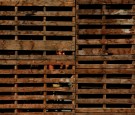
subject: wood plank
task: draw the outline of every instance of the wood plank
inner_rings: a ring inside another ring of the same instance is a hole
[[[61,60],[47,60],[43,59],[35,60],[32,59],[31,61],[31,59],[27,60],[28,59],[24,60],[18,60],[8,59],[10,60],[5,59],[1,59],[0,64],[3,65],[51,65],[49,64],[54,65],[64,64],[71,65],[75,65],[75,61],[74,60],[70,60],[70,62],[67,58],[67,61],[60,59]],[[57,54],[56,57],[57,59]],[[64,57],[66,57],[65,55]],[[49,58],[51,59],[51,57]]]
[[[92,34],[97,35],[103,34],[110,35],[130,35],[135,34],[135,31],[132,29],[80,29],[78,33],[81,34],[90,34],[94,35]]]
[[[17,95],[16,100],[44,100],[45,97],[42,95],[20,95],[22,96]]]
[[[58,100],[61,99],[59,100],[64,99],[74,100],[75,99],[75,95],[48,95],[47,94],[46,99],[51,100]]]
[[[76,113],[76,115],[87,115],[91,114],[98,115],[134,115],[135,113],[131,113],[127,112],[129,113],[123,112],[125,113],[121,112],[123,113],[116,112],[112,112],[114,113],[110,112],[104,113],[106,112],[102,113],[93,112],[89,112],[87,113]]]
[[[32,69],[34,70],[30,69],[19,70],[7,69],[8,70],[1,69],[0,72],[0,74],[44,74],[45,72],[44,70],[34,69],[36,70]]]
[[[101,113],[105,113],[112,112],[110,113],[116,112],[121,113],[125,112],[126,113],[133,113],[131,112],[135,113],[135,109],[127,108],[108,108],[104,109],[100,108],[99,109],[95,108],[89,109],[91,108],[76,108],[76,112],[82,113],[87,112],[91,112],[89,113],[94,112]]]
[[[126,3],[130,4],[134,4],[135,2],[135,1],[131,0],[99,0],[101,1],[97,0],[77,0],[77,4],[128,4]]]
[[[99,69],[97,68],[102,69],[135,69],[135,65],[133,64],[77,64],[76,68],[80,68],[85,69],[83,68],[88,68]]]
[[[73,87],[61,87],[55,88],[51,87],[47,87],[46,90],[47,91],[55,91],[68,92],[75,92],[75,88]]]
[[[78,104],[132,104],[135,102],[133,100],[129,99],[104,99],[106,100],[102,99],[77,99],[76,102]]]
[[[60,108],[69,109],[74,109],[74,105],[72,104],[46,104],[46,109],[62,109]]]
[[[43,104],[17,104],[17,108],[22,109],[44,109],[45,107],[45,105]]]
[[[135,74],[135,73],[134,69],[76,69],[76,73],[81,74]]]
[[[10,60],[14,59],[18,59],[29,60],[34,60],[32,59],[36,60],[34,59],[39,60],[73,60],[74,59],[74,55],[61,55],[63,56],[59,55],[38,55],[30,54],[28,55],[16,55],[18,56],[12,55],[0,55],[0,59],[7,59],[5,60],[10,59]],[[2,65],[3,62],[4,61],[0,62]]]
[[[122,54],[124,55],[109,55],[95,56],[77,56],[77,61],[89,61],[87,60],[95,61],[99,61],[102,60],[100,61],[104,60],[108,61],[117,60],[135,60],[135,56],[133,55],[126,55]]]
[[[105,20],[97,19],[78,19],[77,23],[80,25],[87,25],[85,24],[90,25],[113,25],[111,24],[116,25],[134,25],[134,20],[132,19],[103,19]]]
[[[30,31],[32,30],[26,31],[20,31],[6,30],[3,31],[3,30],[0,31],[0,35],[40,35],[44,36],[43,35],[50,36],[54,35],[52,36],[75,36],[75,32],[65,31],[44,31],[46,32],[40,31]]]
[[[98,45],[103,44],[107,45],[114,44],[112,45],[123,44],[135,44],[135,39],[103,39],[105,40],[101,39],[91,39],[89,40],[77,40],[77,45],[87,45],[85,44],[90,45],[96,45],[100,44]]]
[[[45,82],[48,83],[74,83],[75,81],[75,75],[73,75],[72,78],[50,78],[52,79],[48,78],[45,78]]]
[[[81,9],[79,10],[78,11],[78,15],[134,15],[135,13],[135,12],[131,10],[126,10],[128,9],[124,10],[126,9],[117,9],[119,10],[113,9],[105,9],[103,12],[102,9],[93,9],[95,10],[91,9]]]
[[[78,50],[77,55],[87,55],[85,56],[92,55],[104,55],[104,54],[108,55],[106,54],[111,55],[125,55],[123,54],[127,55],[134,54],[134,50],[130,48],[108,48],[108,50],[103,51],[102,48],[88,48],[86,49]]]
[[[39,40],[30,41],[26,40],[28,41],[19,40],[15,41],[17,40],[9,40],[11,41],[7,40],[0,40],[0,44],[3,44],[0,46],[0,50],[71,50],[71,51],[75,50],[75,47],[73,42],[71,41],[48,41],[50,40],[46,41],[41,41],[43,40],[39,41]]]
[[[4,96],[6,95],[0,95],[0,100],[16,100],[16,97],[13,95]]]
[[[44,115],[44,113],[42,112],[18,112],[17,115],[30,115],[28,114],[35,115]],[[5,113],[5,115],[6,115],[6,114]]]
[[[77,83],[100,83],[105,84],[103,83],[116,84],[135,84],[135,80],[133,79],[127,79],[113,78],[106,79],[100,78],[77,78]]]
[[[76,92],[76,94],[135,94],[135,90],[133,89],[78,89]]]
[[[73,112],[47,112],[44,114],[49,115],[75,115],[75,113]]]
[[[29,0],[25,1],[26,0],[18,0],[14,1],[6,0],[5,1],[1,1],[1,5],[4,6],[74,6],[75,4],[74,0],[68,0],[66,1],[62,0],[56,1],[58,0],[52,0],[46,1],[42,0],[38,1],[40,0],[32,0],[34,1]]]

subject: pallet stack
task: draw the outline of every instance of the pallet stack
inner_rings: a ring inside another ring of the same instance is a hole
[[[69,115],[73,113],[75,108],[75,84],[75,60],[74,56],[75,48],[75,4],[74,0],[46,0],[22,0],[14,1],[8,0],[0,1],[0,115],[62,115],[64,114]]]
[[[55,0],[0,0],[0,115],[135,115],[135,0]]]
[[[134,115],[135,109],[135,65],[135,35],[134,37],[135,31],[135,27],[134,23],[135,19],[134,14],[135,16],[135,2],[132,0],[77,0],[76,7],[77,32],[76,49],[76,58],[77,56],[76,63],[76,84],[77,82],[76,91],[76,115]]]

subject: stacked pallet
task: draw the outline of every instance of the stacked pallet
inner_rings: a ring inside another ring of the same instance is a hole
[[[76,81],[77,85],[76,86],[76,115],[134,115],[135,113],[135,53],[135,27],[134,23],[135,19],[135,2],[132,0],[77,0],[76,8],[77,26],[76,57],[77,57],[76,62],[76,75],[77,73]]]
[[[70,115],[74,112],[75,104],[75,67],[75,60],[74,56],[75,48],[75,4],[74,0],[33,0],[4,0],[0,2],[0,115],[64,115]]]

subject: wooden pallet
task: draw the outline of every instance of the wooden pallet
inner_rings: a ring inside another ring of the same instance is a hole
[[[134,54],[135,56],[135,50],[134,48],[135,44],[134,39],[135,41],[134,20],[134,8],[135,6],[133,1],[123,0],[116,1],[114,0],[107,0],[103,1],[93,0],[77,0],[76,9],[76,18],[77,22],[76,29],[77,29],[76,42],[76,73],[76,115],[125,115],[123,114],[131,115],[135,114],[135,104],[134,100],[135,94],[134,90],[135,86],[134,76],[135,74],[135,69],[134,64],[135,59]]]
[[[41,0],[28,1],[22,0],[14,1],[6,0],[4,1],[0,1],[0,65],[0,114],[5,115],[45,115],[73,115],[75,108],[75,61],[74,57],[75,47],[75,4],[74,0],[51,0],[47,1]],[[62,52],[65,54],[58,54],[58,52]]]

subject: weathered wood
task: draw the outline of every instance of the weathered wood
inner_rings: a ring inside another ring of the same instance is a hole
[[[58,108],[62,109],[61,108],[69,109],[73,109],[74,107],[74,105],[70,104],[47,104],[46,107],[48,109],[60,109]]]
[[[68,0],[66,1],[62,0],[56,1],[58,0],[51,0],[47,1],[41,0],[40,1],[36,0],[33,1],[29,0],[25,1],[27,0],[18,0],[14,1],[6,0],[5,1],[1,1],[0,5],[5,6],[74,6],[75,4],[74,0]]]
[[[116,84],[135,84],[135,80],[133,79],[127,79],[113,78],[106,79],[100,78],[78,78],[77,81],[77,83],[103,83]]]
[[[75,47],[73,42],[71,41],[42,41],[36,40],[38,41],[31,41],[33,40],[29,41],[25,41],[21,40],[17,41],[13,40],[7,41],[9,40],[2,40],[1,39],[0,44],[3,44],[0,46],[0,50],[71,50],[71,51],[75,50]]]
[[[135,2],[132,0],[77,0],[77,4],[134,4]]]
[[[135,65],[133,64],[134,65],[130,64],[79,64],[75,67],[78,68],[89,68],[98,69],[96,68],[105,69],[105,68],[108,69],[135,69]]]
[[[67,96],[63,95],[50,95],[46,96],[46,99],[51,100],[55,100],[68,99],[72,100],[75,99],[75,95],[65,95]]]
[[[134,113],[130,113],[128,112],[129,113],[123,112],[125,113],[121,113],[115,112],[117,113],[113,112],[114,113],[110,112],[104,113],[106,112],[101,113],[93,112],[94,113],[90,112],[92,113],[76,113],[76,115],[87,115],[91,114],[98,115],[109,115],[107,114],[112,115],[134,115]]]
[[[33,30],[26,31],[22,30],[24,31],[17,31],[9,30],[11,31],[5,30],[0,30],[0,35],[40,35],[44,36],[43,35],[50,36],[54,35],[52,36],[75,36],[75,32],[74,32],[67,31],[69,32],[62,31],[64,32],[60,31],[44,31],[46,32],[40,31],[31,31]]]
[[[71,112],[56,112],[58,113],[54,112],[49,112],[44,114],[49,115],[75,115],[75,113]]]
[[[129,99],[105,99],[107,100],[101,99],[77,99],[76,102],[78,104],[132,104],[135,102],[133,100]]]
[[[74,83],[75,81],[75,76],[71,76],[74,78],[53,78],[49,79],[51,78],[46,78],[45,81],[47,83]]]
[[[79,26],[80,25],[86,25],[84,24],[91,25],[113,25],[111,24],[116,25],[134,25],[134,20],[132,19],[103,19],[105,20],[97,19],[78,19]]]
[[[55,91],[68,92],[74,92],[75,90],[75,88],[73,87],[61,87],[57,88],[49,87],[45,89],[47,90],[45,91]]]
[[[135,90],[133,89],[78,89],[76,92],[76,94],[135,94]]]
[[[133,55],[126,55],[122,54],[124,55],[104,55],[100,56],[102,55],[94,56],[77,56],[77,61],[85,61],[89,60],[93,61],[97,61],[102,60],[100,61],[104,60],[108,61],[115,60],[135,60],[135,56]]]
[[[21,59],[17,60],[12,60],[12,58],[8,60],[6,59],[1,59],[0,61],[1,65],[29,65],[33,66],[38,65],[51,65],[49,64],[54,65],[58,65],[62,64],[65,65],[63,64],[67,65],[65,64],[70,65],[75,65],[75,61],[74,60],[70,60],[70,62],[67,58],[66,62],[64,59],[62,62],[62,59],[58,60],[51,60],[51,56],[50,55],[50,60],[44,59],[40,59],[39,57],[39,60],[34,59],[36,60],[31,59],[27,60],[28,59],[24,60],[19,60]],[[56,57],[57,59],[57,54]],[[26,57],[28,57],[27,55]],[[65,55],[64,57],[66,57]]]
[[[135,73],[134,69],[113,69],[113,72],[112,69],[76,69],[76,72],[79,74],[135,74]]]
[[[101,39],[95,39],[97,40],[93,39],[89,39],[91,40],[77,40],[77,44],[79,45],[82,44],[80,45],[85,44],[94,45],[103,44],[108,45],[113,44],[117,45],[118,44],[135,44],[135,39],[103,39],[105,40]]]
[[[104,50],[101,48],[88,48],[86,49],[78,50],[77,54],[80,55],[87,55],[85,56],[92,55],[102,55],[106,54],[107,56],[107,54],[112,55],[122,55],[126,54],[124,55],[134,54],[134,48],[133,50],[130,48],[108,48],[108,50]]]
[[[33,61],[38,60],[42,60],[40,61],[45,60],[57,60],[55,61],[64,60],[73,60],[74,58],[74,56],[72,55],[42,55],[32,54],[32,53],[28,55],[16,55],[18,56],[14,55],[8,55],[8,52],[7,55],[0,55],[0,59],[6,59],[7,63],[9,63],[10,66],[10,64],[7,60],[7,59],[10,60],[17,60],[15,61],[20,60],[22,61],[22,65],[23,64],[27,64],[24,62],[23,61],[30,60],[35,60]],[[5,60],[4,62],[2,61],[1,60],[2,65],[4,63],[5,65]],[[27,63],[29,63],[28,61]]]
[[[103,11],[101,10],[103,9],[94,9],[96,10],[90,9],[85,9],[83,10],[84,9],[78,11],[78,15],[134,15],[135,12],[131,10],[124,10],[126,9],[122,10],[122,9],[117,10],[115,9],[116,10],[112,9],[114,10],[110,9],[107,9]]]
[[[133,112],[134,114],[135,110],[135,109],[127,108],[115,108],[111,109],[113,108],[108,108],[104,109],[100,108],[99,109],[95,108],[90,109],[88,108],[80,108],[82,109],[78,108],[77,107],[76,112],[80,112],[80,113],[84,112],[88,112],[92,113],[90,112],[104,113],[112,112],[113,113],[117,112],[120,113],[127,112],[125,113],[129,112],[127,113],[132,113]]]
[[[90,34],[94,35],[92,34],[97,35],[101,34],[112,35],[130,35],[135,34],[135,31],[132,29],[80,29],[79,32],[79,34]]]

